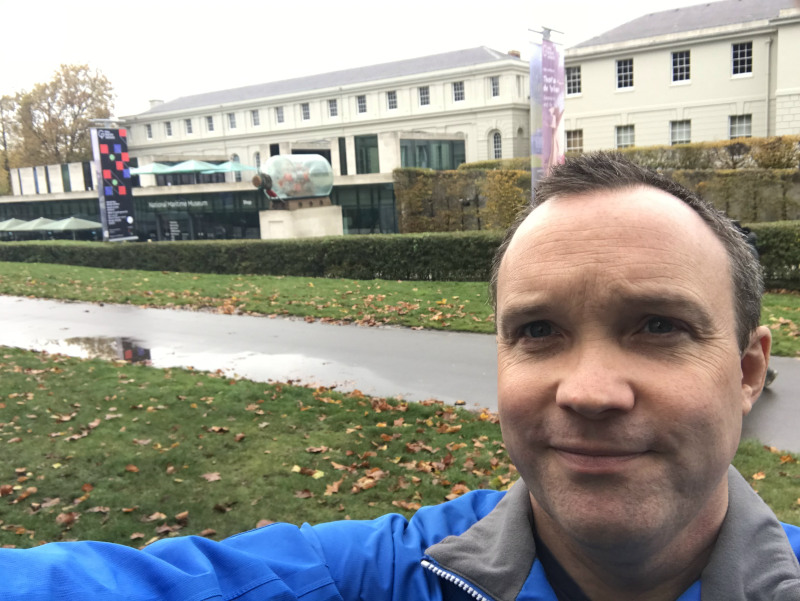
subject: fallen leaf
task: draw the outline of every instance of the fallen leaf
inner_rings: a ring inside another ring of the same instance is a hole
[[[257,521],[256,528],[259,528],[270,525],[275,523],[274,521],[266,519],[262,519],[262,520]]]
[[[208,528],[200,532],[200,536],[207,537],[211,537],[216,535],[217,534],[215,530],[210,528]]]
[[[755,480],[762,480],[766,478],[766,474],[763,472],[758,472],[752,476],[752,479]]]
[[[312,498],[314,497],[314,494],[310,491],[308,489],[304,489],[304,490],[295,491],[294,496],[301,499]]]
[[[221,477],[219,472],[212,472],[214,473],[210,473],[202,474],[201,477],[205,479],[209,482],[220,481]]]
[[[321,446],[317,447],[309,447],[305,448],[306,452],[314,454],[327,452],[330,449],[326,446]]]
[[[136,532],[132,534],[131,533],[130,540],[137,540],[145,538],[145,534],[140,532]]]
[[[136,466],[132,464],[128,464],[125,468],[125,471],[134,473],[138,473],[140,469]]]
[[[55,520],[57,524],[67,528],[73,525],[79,518],[80,514],[76,512],[59,513]]]
[[[161,512],[154,512],[154,513],[141,519],[142,522],[149,522],[161,520],[166,519],[167,516]]]

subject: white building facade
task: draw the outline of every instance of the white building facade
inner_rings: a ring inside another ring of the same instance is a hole
[[[646,15],[567,50],[565,60],[567,84],[565,115],[568,150],[580,151],[637,146],[662,145],[800,133],[800,7],[792,0],[727,0]]]
[[[129,152],[141,165],[153,162],[181,161],[190,158],[209,160],[228,160],[235,156],[244,164],[257,167],[272,155],[314,151],[328,158],[334,170],[336,186],[391,180],[392,170],[405,165],[446,170],[466,161],[529,155],[528,65],[517,56],[482,47],[415,59],[182,98],[164,103],[155,103],[148,112],[122,119],[129,130]]]

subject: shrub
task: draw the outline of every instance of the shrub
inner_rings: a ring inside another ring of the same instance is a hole
[[[0,244],[0,261],[51,263],[106,268],[229,274],[251,274],[338,278],[463,281],[484,281],[488,279],[492,256],[501,239],[501,232],[465,232],[398,235],[358,235],[290,240],[191,241],[146,243],[102,243],[61,241],[11,242]]]

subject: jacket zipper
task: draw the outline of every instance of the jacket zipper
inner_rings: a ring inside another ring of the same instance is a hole
[[[437,576],[455,585],[477,601],[493,601],[488,597],[484,596],[466,581],[460,577],[435,565],[428,560],[424,559],[420,561],[422,566],[433,573]]]

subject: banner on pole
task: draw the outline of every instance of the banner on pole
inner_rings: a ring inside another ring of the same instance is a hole
[[[550,170],[553,166],[564,162],[565,137],[564,124],[565,76],[563,51],[549,39],[544,39],[541,44],[534,44],[531,56],[530,70],[531,128],[531,158],[532,194],[537,181]]]
[[[130,185],[131,178],[128,166],[127,133],[125,129],[91,128],[91,138],[94,163],[97,174],[97,182],[100,214],[103,227],[103,239],[108,241],[138,240],[133,230],[134,218],[134,204]]]

